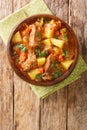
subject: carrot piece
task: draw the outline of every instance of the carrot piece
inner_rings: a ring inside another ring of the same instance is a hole
[[[59,31],[56,31],[55,34],[59,36]]]
[[[58,28],[58,24],[56,23],[51,25],[53,30],[56,31]]]
[[[59,55],[58,59],[60,62],[64,61],[64,57],[61,55]]]
[[[43,73],[43,68],[41,67],[38,69],[39,73]]]
[[[54,54],[53,56],[58,59],[59,55],[61,55],[61,52],[58,48],[57,50]]]
[[[21,52],[19,59],[21,63],[22,62],[25,61],[27,57],[27,53],[25,52]]]

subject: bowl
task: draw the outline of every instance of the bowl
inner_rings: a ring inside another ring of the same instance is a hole
[[[45,87],[54,85],[58,83],[63,81],[64,80],[70,75],[74,68],[77,62],[79,51],[79,47],[77,39],[75,34],[71,27],[69,25],[59,18],[53,15],[45,14],[37,14],[39,15],[35,15],[27,18],[20,22],[12,31],[9,37],[7,47],[7,51],[8,59],[12,68],[18,76],[24,80],[25,81],[31,84],[38,86],[45,86]],[[66,28],[68,33],[70,42],[70,48],[72,53],[73,51],[74,56],[73,57],[73,63],[67,71],[61,76],[57,78],[52,80],[40,81],[31,80],[27,74],[25,72],[18,68],[14,61],[12,57],[12,38],[17,31],[19,30],[20,26],[24,25],[23,24],[23,23],[27,23],[29,25],[33,23],[35,21],[36,21],[37,18],[42,18],[42,17],[46,19],[52,19],[57,21],[61,21],[61,25]]]

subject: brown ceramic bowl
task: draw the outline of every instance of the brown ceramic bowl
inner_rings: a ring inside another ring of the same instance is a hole
[[[8,41],[7,52],[8,58],[11,65],[16,74],[25,81],[27,81],[29,83],[40,86],[51,86],[60,82],[61,82],[68,77],[73,70],[76,64],[78,57],[79,50],[77,38],[76,38],[75,34],[72,29],[69,25],[59,18],[53,15],[45,14],[39,14],[37,15],[36,15],[29,17],[25,19],[16,26],[12,31]],[[11,44],[12,36],[16,33],[14,32],[18,31],[20,25],[22,25],[24,23],[30,24],[36,20],[37,18],[41,18],[39,17],[43,17],[56,20],[60,20],[63,26],[67,28],[69,35],[71,48],[75,55],[74,56],[74,62],[66,73],[65,73],[60,77],[57,78],[57,79],[50,81],[37,81],[39,82],[31,80],[30,80],[28,76],[27,76],[25,72],[20,71],[15,64],[11,56]]]

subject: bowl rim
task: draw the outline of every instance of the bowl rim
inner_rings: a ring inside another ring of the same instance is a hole
[[[43,87],[47,87],[55,85],[61,82],[67,78],[68,78],[68,77],[74,69],[76,65],[78,59],[79,51],[79,44],[76,36],[72,28],[64,21],[58,17],[54,15],[50,14],[35,14],[37,15],[33,15],[28,17],[24,19],[15,26],[12,30],[8,39],[7,46],[7,56],[10,64],[15,73],[22,79],[27,82],[33,85]],[[11,55],[10,48],[12,46],[10,46],[12,38],[12,37],[17,30],[20,25],[29,20],[30,21],[34,21],[35,18],[39,18],[37,17],[47,17],[52,19],[59,20],[66,25],[66,28],[69,29],[67,30],[71,32],[75,40],[76,44],[76,54],[74,59],[74,63],[71,65],[70,69],[66,71],[63,75],[54,80],[43,82],[45,81],[41,82],[43,81],[37,81],[39,82],[30,79],[30,81],[28,77],[26,77],[25,73],[19,70],[14,63],[12,59],[10,53]]]

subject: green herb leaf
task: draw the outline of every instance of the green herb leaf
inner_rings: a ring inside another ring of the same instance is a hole
[[[38,47],[35,48],[36,56],[39,57],[40,51],[40,47],[36,46]]]
[[[64,50],[62,55],[65,57],[67,56],[68,52],[67,50]]]
[[[26,47],[25,46],[21,44],[17,44],[16,46],[23,52],[27,52],[28,51]]]
[[[64,37],[67,43],[69,40],[69,39],[67,35],[64,35]]]
[[[22,49],[24,46],[22,44],[18,43],[16,46],[20,49]]]
[[[54,71],[53,78],[55,79],[61,76],[62,76],[62,72],[56,71],[55,73]]]
[[[40,37],[41,36],[39,32],[36,32],[35,35],[36,37]]]
[[[25,47],[22,49],[20,50],[23,52],[27,52],[27,48]]]
[[[61,71],[64,71],[65,69],[66,68],[61,68]]]
[[[44,51],[44,52],[39,53],[39,57],[46,57],[48,55],[48,51]]]
[[[42,78],[42,74],[37,74],[36,77],[36,79],[41,79]]]
[[[46,57],[48,55],[48,51],[41,52],[40,47],[37,46],[35,50],[37,58],[38,57]]]
[[[54,68],[55,67],[55,63],[54,59],[51,63],[51,68]]]

